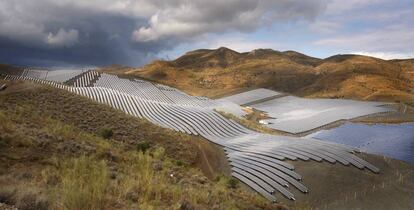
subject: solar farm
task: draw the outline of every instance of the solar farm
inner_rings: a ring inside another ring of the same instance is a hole
[[[377,102],[365,102],[352,100],[334,99],[309,99],[292,96],[286,96],[250,105],[252,107],[258,110],[266,112],[270,118],[265,121],[265,126],[270,128],[295,134],[301,133],[318,128],[331,123],[342,120],[346,120],[377,113],[390,112],[394,110],[386,107],[387,103]]]
[[[221,115],[217,110],[231,113],[237,116],[243,116],[243,105],[248,104],[254,108],[268,113],[272,118],[267,126],[271,128],[292,133],[298,133],[313,129],[343,119],[349,119],[370,114],[391,111],[387,108],[381,107],[382,103],[371,103],[346,100],[312,99],[304,99],[286,95],[266,89],[259,89],[216,100],[200,97],[191,96],[175,88],[142,80],[121,78],[115,75],[98,72],[94,70],[66,70],[52,71],[32,69],[26,69],[19,75],[1,75],[6,80],[27,80],[65,90],[91,99],[139,118],[144,118],[157,125],[163,127],[187,134],[201,136],[213,143],[223,147],[231,168],[231,175],[247,185],[270,201],[275,202],[280,195],[292,200],[296,200],[292,190],[294,188],[304,193],[311,191],[302,183],[302,176],[295,172],[295,168],[289,161],[297,160],[336,163],[352,166],[362,170],[369,170],[374,173],[378,173],[380,169],[355,155],[358,150],[344,145],[326,142],[310,138],[303,138],[287,136],[279,136],[261,133],[251,130],[236,122]]]

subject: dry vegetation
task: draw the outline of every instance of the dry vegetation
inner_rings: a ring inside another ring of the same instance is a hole
[[[121,75],[139,77],[177,87],[191,94],[217,97],[235,92],[262,87],[306,97],[344,98],[367,100],[397,101],[413,103],[414,99],[414,60],[392,60],[388,61],[365,56],[353,55],[338,55],[325,59],[319,59],[311,57],[292,51],[281,52],[277,51],[262,49],[246,53],[239,53],[226,48],[220,48],[216,50],[198,50],[189,52],[174,61],[155,61],[139,69],[125,68],[107,68],[103,70]]]
[[[279,205],[271,203],[254,193],[247,191],[227,175],[219,173],[220,165],[225,163],[215,160],[217,154],[208,151],[219,151],[214,145],[198,143],[203,141],[201,138],[182,134],[155,126],[146,121],[131,117],[106,106],[92,102],[88,99],[64,91],[21,82],[13,82],[8,90],[0,92],[0,202],[2,206],[14,206],[20,209],[265,209],[284,208]],[[204,169],[197,167],[206,161],[215,171],[215,178],[208,179]],[[210,160],[202,159],[201,156],[211,158]],[[201,155],[202,151],[208,155]]]

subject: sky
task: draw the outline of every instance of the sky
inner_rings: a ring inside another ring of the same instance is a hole
[[[270,48],[281,51],[294,50],[315,57],[324,58],[337,54],[359,54],[377,57],[384,59],[414,58],[414,0],[408,0],[272,0],[111,0],[0,0],[0,63],[5,63],[24,66],[100,66],[114,64],[141,66],[155,59],[175,59],[188,51],[202,48],[213,49],[223,46],[240,52],[244,52],[260,48]]]

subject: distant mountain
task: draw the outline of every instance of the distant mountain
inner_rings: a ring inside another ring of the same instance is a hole
[[[414,59],[398,60],[386,60],[360,55],[335,55],[325,59],[314,58],[294,51],[278,51],[270,49],[259,49],[248,52],[240,53],[224,47],[213,50],[203,49],[188,52],[174,61],[156,61],[137,69],[130,69],[126,71],[120,71],[116,73],[139,77],[174,86],[193,94],[215,97],[245,90],[262,87],[306,97],[347,98],[353,99],[414,102]]]
[[[359,55],[336,55],[323,59],[316,58],[293,51],[278,51],[270,49],[257,49],[250,52],[240,53],[224,47],[216,49],[202,49],[191,51],[176,59],[171,61],[156,60],[147,65],[138,68],[116,65],[105,67],[100,70],[128,77],[137,77],[162,83],[179,88],[191,94],[212,97],[218,97],[256,88],[266,88],[306,97],[343,98],[365,100],[375,100],[414,103],[414,59],[384,60],[377,58]],[[18,72],[22,69],[5,65],[0,65],[1,72]]]

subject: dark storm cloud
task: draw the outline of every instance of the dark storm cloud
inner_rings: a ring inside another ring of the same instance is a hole
[[[271,0],[232,0],[222,1],[212,0],[208,1],[202,0],[191,1],[183,0],[139,0],[135,1],[119,0],[95,0],[91,1],[71,0],[19,0],[1,0],[0,5],[0,62],[24,65],[64,65],[68,64],[91,65],[105,65],[115,63],[134,65],[140,65],[157,55],[161,51],[171,49],[183,42],[194,41],[205,34],[232,31],[252,31],[270,22],[281,20],[312,19],[325,9],[325,5],[323,0],[304,1],[288,0],[275,1]]]

